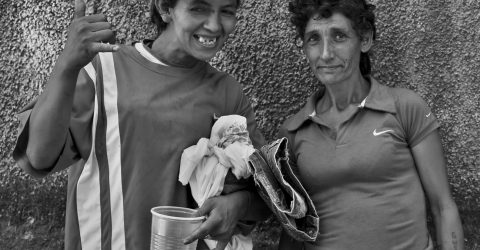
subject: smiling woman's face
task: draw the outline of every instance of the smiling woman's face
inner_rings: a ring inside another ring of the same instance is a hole
[[[312,69],[315,75],[323,84],[328,85],[339,83],[361,76],[359,64],[361,52],[367,52],[370,48],[371,44],[362,42],[362,41],[353,28],[350,20],[342,14],[338,13],[334,13],[329,18],[324,18],[319,15],[313,16],[308,22],[305,29],[304,42],[303,48]]]
[[[171,21],[166,28],[175,36],[177,49],[177,53],[185,53],[186,56],[190,56],[200,60],[209,60],[222,48],[229,35],[233,32],[237,22],[236,13],[238,5],[237,0],[178,0],[174,8],[170,9]]]

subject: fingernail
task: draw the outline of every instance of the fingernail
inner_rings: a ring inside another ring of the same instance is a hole
[[[113,47],[113,51],[118,51],[120,48],[120,46],[116,45],[114,46]]]

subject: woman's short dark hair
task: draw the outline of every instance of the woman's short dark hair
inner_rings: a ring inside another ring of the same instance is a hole
[[[160,6],[158,6],[161,10],[168,11],[169,8],[174,8],[179,0],[151,0],[150,3],[150,18],[152,23],[156,25],[158,35],[162,33],[166,28],[168,24],[164,22],[161,16],[162,13],[159,13],[158,9],[156,5],[157,2],[160,2]],[[241,0],[237,0],[237,5],[240,6]]]
[[[150,18],[152,23],[156,25],[157,29],[157,33],[159,34],[165,30],[168,24],[164,22],[161,16],[156,5],[156,4],[158,0],[151,0],[150,3]],[[162,0],[160,4],[159,8],[166,11],[170,8],[171,8],[175,7],[178,0]]]
[[[289,4],[289,10],[292,14],[291,19],[292,24],[296,27],[298,39],[299,38],[303,40],[306,26],[311,17],[317,14],[324,18],[329,18],[333,13],[338,13],[342,14],[350,20],[353,28],[356,32],[358,36],[362,39],[365,34],[371,31],[374,40],[376,37],[375,16],[373,12],[375,6],[366,2],[366,0],[292,0]],[[369,75],[371,71],[371,65],[368,53],[363,53],[362,51],[360,61],[360,69],[363,76]]]

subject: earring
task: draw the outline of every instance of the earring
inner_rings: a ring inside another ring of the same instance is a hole
[[[162,13],[161,16],[162,20],[166,23],[170,23],[172,19],[169,13]]]

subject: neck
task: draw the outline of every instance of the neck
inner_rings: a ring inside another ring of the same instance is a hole
[[[360,73],[358,76],[352,79],[338,84],[326,85],[326,91],[324,97],[320,99],[317,105],[317,111],[324,112],[330,109],[335,109],[341,111],[353,104],[357,105],[361,103],[369,93],[370,85],[367,80],[366,81]]]
[[[176,67],[188,68],[192,68],[199,60],[186,53],[177,48],[178,42],[170,40],[169,35],[163,33],[152,43],[151,53],[156,57],[162,62],[168,65]],[[168,31],[164,31],[165,33]]]

